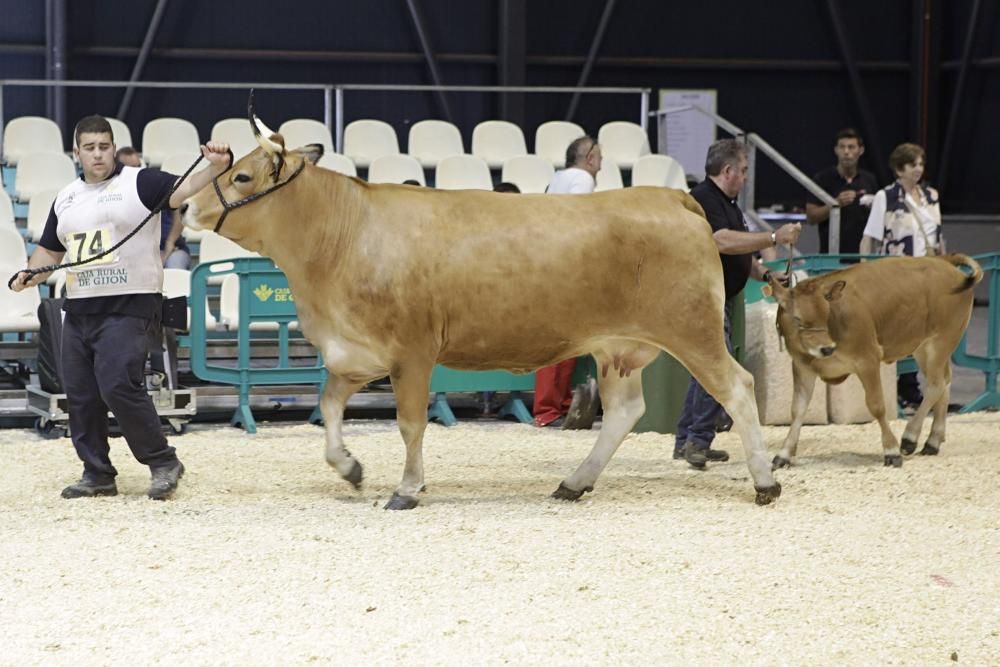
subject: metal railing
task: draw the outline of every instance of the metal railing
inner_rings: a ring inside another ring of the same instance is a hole
[[[6,87],[32,87],[55,88],[71,87],[94,88],[125,88],[129,90],[137,88],[170,89],[243,89],[313,90],[323,92],[323,122],[331,132],[336,150],[341,151],[344,127],[345,92],[469,92],[492,93],[635,94],[640,96],[639,124],[646,130],[649,114],[650,89],[626,87],[476,86],[393,85],[387,84],[316,84],[185,82],[119,81],[65,81],[18,79],[0,79],[0,128],[5,126],[3,101]],[[0,154],[2,154],[2,138],[0,138]]]
[[[838,254],[840,250],[840,207],[837,201],[760,136],[752,132],[748,133],[723,117],[695,105],[683,105],[659,110],[649,113],[657,118],[658,140],[658,153],[667,154],[667,115],[675,113],[695,111],[711,118],[717,126],[735,137],[743,138],[747,145],[749,169],[747,180],[739,198],[741,207],[750,218],[763,229],[772,229],[770,225],[757,214],[755,208],[755,187],[757,150],[761,152],[824,204],[831,207],[829,223],[829,253]]]

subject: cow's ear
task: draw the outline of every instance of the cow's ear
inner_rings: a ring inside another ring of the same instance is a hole
[[[322,144],[313,143],[299,148],[294,151],[313,164],[316,164],[323,155],[324,151]]]
[[[790,290],[790,289],[786,287],[772,275],[773,276],[769,276],[769,281],[762,289],[763,292],[768,295],[773,297],[779,304],[779,305],[786,306]]]
[[[841,295],[846,286],[846,282],[842,280],[835,282],[825,295],[825,299],[831,302],[837,300]]]

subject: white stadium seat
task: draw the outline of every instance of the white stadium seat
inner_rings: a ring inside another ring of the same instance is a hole
[[[595,191],[603,191],[623,188],[623,182],[621,172],[614,159],[602,155],[602,166],[596,177],[596,184]]]
[[[535,155],[525,155],[511,158],[504,162],[501,174],[501,181],[513,183],[518,186],[522,193],[544,193],[554,175],[554,167],[548,159]]]
[[[61,189],[73,181],[77,176],[77,171],[73,160],[63,153],[30,153],[21,157],[15,176],[14,188],[15,192],[15,198],[22,203],[28,203],[36,192],[51,189]]]
[[[652,154],[640,157],[634,164],[632,172],[632,186],[646,185],[653,186],[662,186],[684,190],[688,190],[686,179],[683,168],[678,161],[667,155]]]
[[[356,120],[347,125],[344,132],[342,153],[353,160],[357,167],[367,168],[373,160],[384,155],[396,154],[400,152],[396,133],[392,126],[382,121],[376,120]]]
[[[298,148],[310,144],[322,144],[325,154],[334,152],[332,137],[329,129],[322,122],[311,119],[292,119],[281,124],[277,132],[284,138],[286,148],[291,149]]]
[[[210,136],[212,141],[227,143],[237,160],[250,153],[259,146],[254,136],[248,120],[244,118],[227,118],[214,123]]]
[[[639,124],[625,121],[615,121],[604,124],[599,130],[598,141],[602,148],[602,156],[613,158],[620,168],[631,169],[635,161],[641,156],[651,154],[647,133]]]
[[[200,154],[200,139],[196,128],[191,122],[178,118],[164,117],[152,120],[147,123],[143,130],[141,151],[147,164],[152,167],[159,167],[167,155],[181,153],[196,155]]]
[[[490,168],[500,168],[507,159],[528,153],[524,136],[520,127],[512,122],[494,120],[481,122],[473,129],[472,142],[472,154],[483,159]]]
[[[417,159],[409,155],[399,154],[395,155],[385,155],[373,160],[369,167],[367,182],[374,183],[402,183],[406,180],[416,180],[422,185],[426,185],[423,168]]]
[[[26,289],[20,292],[9,291],[5,286],[0,291],[0,332],[5,333],[38,331],[40,327],[37,312],[41,300],[39,287]],[[24,241],[17,231],[3,227],[0,231],[0,275],[5,276],[5,280],[27,266],[27,255]]]
[[[37,243],[42,234],[55,198],[61,188],[52,188],[37,191],[32,198],[28,205],[27,222],[27,230],[29,239],[33,242]]]
[[[42,152],[57,153],[64,153],[64,148],[61,131],[55,122],[47,118],[35,116],[25,116],[11,119],[4,128],[2,161],[9,166],[16,166],[26,154]]]
[[[237,244],[231,240],[211,231],[205,231],[200,239],[199,258],[199,263],[244,257],[261,257],[258,253],[247,250]],[[207,282],[211,285],[217,285],[222,283],[224,275],[217,275],[209,278]]]
[[[112,128],[113,138],[116,148],[120,148],[133,146],[133,142],[131,132],[127,125],[121,120],[114,118],[106,118]]]
[[[190,271],[185,269],[177,269],[165,268],[163,271],[163,277],[162,292],[165,297],[170,298],[181,296],[190,297],[191,289],[191,278]],[[206,326],[206,330],[214,330],[217,324],[216,319],[209,309],[206,298],[205,308]],[[191,322],[190,313],[190,302],[188,308],[188,322]]]
[[[0,188],[0,228],[12,228],[16,229],[16,224],[12,201],[3,188]]]
[[[464,153],[464,144],[458,128],[450,122],[439,120],[425,120],[418,122],[411,126],[408,137],[408,154],[419,160],[422,166],[426,168],[435,168],[441,159],[448,156]]]
[[[454,155],[442,159],[438,164],[435,174],[435,183],[437,188],[453,190],[462,189],[471,189],[492,190],[493,186],[489,168],[484,160],[478,157],[470,155]]]
[[[567,121],[549,121],[538,126],[535,137],[535,154],[550,161],[555,168],[565,168],[565,156],[567,148],[572,141],[585,135],[583,128],[575,123]]]
[[[219,322],[228,330],[238,330],[240,321],[239,302],[239,277],[236,273],[226,275],[221,287],[219,304],[220,312]],[[278,322],[251,322],[250,331],[277,331],[279,327]],[[294,320],[289,323],[289,331],[297,330],[299,326],[298,321]]]
[[[167,155],[163,160],[159,168],[163,171],[178,176],[182,176],[201,154],[198,152],[192,154],[182,153],[172,153]],[[197,164],[192,174],[206,168],[209,164],[208,160],[202,159]]]
[[[358,176],[355,164],[349,157],[338,153],[326,153],[316,162],[317,166],[350,176],[354,177]]]

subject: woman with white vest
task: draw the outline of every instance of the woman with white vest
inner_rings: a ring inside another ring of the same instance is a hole
[[[109,458],[107,411],[112,411],[135,458],[151,468],[150,498],[164,500],[172,494],[185,469],[161,431],[160,419],[145,386],[144,368],[151,338],[160,327],[162,272],[159,247],[161,229],[159,215],[153,216],[139,232],[111,254],[99,256],[124,238],[170,193],[179,177],[157,170],[126,167],[116,162],[112,128],[105,118],[94,115],[83,118],[75,128],[76,147],[73,151],[82,166],[82,176],[58,192],[38,246],[27,263],[29,270],[59,264],[67,254],[70,261],[97,259],[68,270],[62,345],[63,380],[69,408],[69,424],[74,447],[84,466],[82,478],[62,491],[63,498],[117,495],[116,471]],[[200,148],[211,167],[195,173],[176,188],[166,205],[174,209],[228,169],[231,159],[228,144],[210,142]],[[44,282],[49,273],[20,272],[12,287],[17,292]]]
[[[903,142],[890,153],[889,164],[898,179],[875,194],[861,244],[861,253],[919,257],[943,253],[943,239],[941,233],[941,218],[938,192],[922,182],[925,168],[925,151],[920,145]],[[904,407],[918,406],[922,401],[917,372],[900,374],[897,385],[899,401]]]

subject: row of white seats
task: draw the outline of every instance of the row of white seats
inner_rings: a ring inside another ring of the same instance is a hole
[[[478,156],[462,154],[442,157],[435,168],[435,184],[438,189],[493,189],[489,164]],[[543,193],[550,183],[555,171],[550,161],[538,155],[521,155],[508,158],[501,164],[501,181],[515,183],[523,193]],[[663,186],[687,190],[687,185],[683,168],[673,157],[650,153],[639,158],[632,164],[632,185]],[[369,166],[367,181],[374,183],[401,183],[406,180],[415,180],[422,185],[426,185],[423,165],[411,155],[391,154],[374,159]],[[604,157],[601,170],[597,175],[596,191],[600,191],[623,188],[623,181],[620,167],[613,158]],[[349,157],[338,154],[328,154],[320,158],[319,165],[351,176],[357,176],[355,164]]]
[[[379,157],[402,154],[395,129],[387,122],[376,120],[358,120],[348,124],[344,131],[342,154],[350,158],[356,167],[367,168]],[[424,120],[411,125],[408,137],[407,154],[417,159],[423,168],[435,168],[442,158],[466,152],[460,131],[454,124],[439,120]],[[484,159],[490,168],[501,168],[508,159],[529,154],[522,129],[518,125],[505,121],[483,121],[473,129],[471,154]],[[190,122],[180,119],[161,118],[150,122],[143,134],[143,156],[152,167],[161,165],[168,151],[197,154],[197,131]],[[632,122],[617,121],[607,123],[600,128],[598,136],[604,154],[622,167],[630,170],[637,159],[650,153],[648,138],[642,127]],[[551,121],[538,126],[535,137],[535,154],[547,159],[553,167],[562,168],[565,164],[565,153],[570,143],[585,134],[583,128],[573,122]],[[333,152],[333,141],[326,126],[315,120],[298,119],[284,122],[278,129],[289,149],[312,143],[320,143],[328,154]],[[228,118],[215,123],[211,132],[211,140],[227,142],[238,159],[258,147],[246,118]],[[156,148],[148,148],[150,141],[155,141]]]
[[[499,168],[510,158],[529,153],[522,128],[508,121],[490,120],[477,124],[472,133],[471,154],[484,159],[490,168]],[[414,124],[409,131],[407,153],[418,159],[424,168],[434,168],[440,160],[447,156],[466,153],[459,129],[448,121],[426,120]],[[345,127],[343,153],[354,160],[359,167],[366,167],[378,157],[400,153],[399,142],[393,127],[384,121],[374,120],[357,120]],[[622,168],[630,169],[638,158],[651,152],[646,132],[637,124],[624,121],[613,121],[601,126],[597,139],[602,146],[603,154],[613,159]],[[565,167],[565,151],[571,142],[585,134],[583,127],[567,121],[548,121],[536,128],[534,154],[544,158],[557,168]]]
[[[54,121],[43,117],[27,116],[12,119],[4,129],[3,163],[16,167],[30,153],[64,153],[61,133]],[[143,129],[141,149],[147,165],[159,166],[170,153],[197,153],[200,140],[196,127],[188,120],[165,117],[149,121]],[[425,168],[434,168],[442,157],[466,153],[460,131],[453,123],[439,120],[424,120],[411,125],[408,137],[408,154],[416,157]],[[380,156],[401,153],[395,129],[383,121],[366,119],[352,122],[345,128],[342,152],[363,169]],[[491,168],[500,168],[508,158],[529,153],[521,126],[506,121],[492,120],[479,123],[473,130],[471,154],[483,158]],[[650,153],[647,134],[637,123],[614,121],[602,125],[597,136],[605,155],[612,158],[623,168],[630,169],[637,158]],[[535,153],[547,159],[558,169],[565,165],[565,150],[573,140],[584,135],[583,127],[568,121],[550,121],[540,125],[535,132]],[[329,130],[323,123],[310,119],[292,119],[277,128],[289,149],[317,142],[332,154],[334,147]],[[215,123],[210,139],[228,142],[238,158],[250,152],[258,145],[245,118],[227,118]],[[117,147],[134,146],[128,126],[119,119],[109,118]]]

